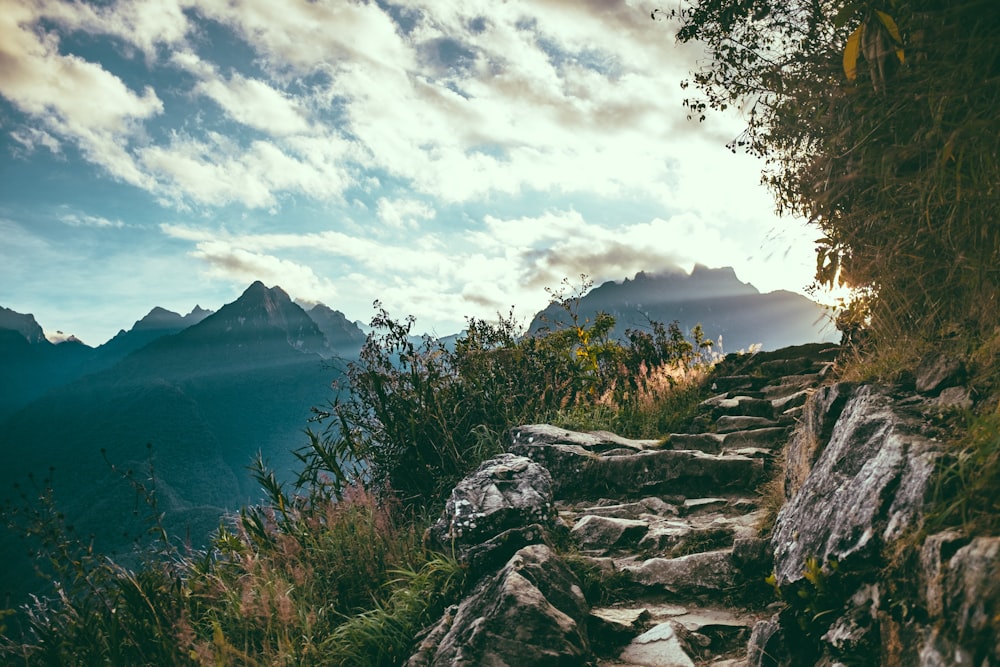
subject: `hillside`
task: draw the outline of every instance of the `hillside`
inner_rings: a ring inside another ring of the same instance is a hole
[[[15,485],[28,486],[31,473],[36,483],[50,476],[59,506],[78,534],[94,535],[96,548],[113,554],[129,550],[132,540],[144,533],[142,502],[109,464],[148,480],[147,467],[153,464],[159,505],[171,534],[203,545],[223,514],[258,500],[261,492],[247,469],[258,451],[286,478],[294,465],[293,451],[303,445],[312,407],[325,404],[334,397],[330,384],[338,375],[328,362],[331,346],[315,322],[281,290],[254,283],[239,299],[213,314],[196,310],[192,319],[158,308],[107,344],[103,361],[128,352],[116,363],[51,389],[0,423],[0,446],[7,461],[0,474],[5,499],[13,499]],[[25,583],[29,563],[18,559],[0,577],[2,590],[16,590]],[[356,339],[334,341],[339,350],[357,353]],[[0,538],[5,551],[14,552],[10,533]],[[89,363],[100,366],[103,358],[91,355]]]

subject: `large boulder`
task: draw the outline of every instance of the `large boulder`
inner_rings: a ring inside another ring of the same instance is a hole
[[[499,572],[482,580],[468,597],[447,612],[421,643],[407,664],[411,667],[469,667],[487,665],[497,667],[586,665],[591,655],[587,632],[589,610],[577,578],[546,545],[532,545],[519,550]]]
[[[483,462],[476,471],[458,483],[451,493],[441,516],[429,530],[430,539],[437,546],[453,552],[460,559],[476,569],[498,566],[524,545],[545,541],[547,532],[555,526],[556,512],[553,505],[552,478],[545,468],[527,458],[507,453]]]
[[[938,453],[938,443],[921,434],[922,422],[899,407],[887,389],[863,386],[852,390],[814,466],[800,488],[779,512],[772,540],[777,584],[783,586],[802,581],[809,569],[808,562],[813,559],[824,567],[837,563],[841,569],[862,570],[868,558],[876,568],[879,548],[900,536],[906,528],[916,525],[922,513]],[[826,404],[833,408],[838,402],[833,396],[842,392],[827,389]],[[799,435],[821,443],[822,432]],[[829,419],[819,418],[812,421],[823,430]]]

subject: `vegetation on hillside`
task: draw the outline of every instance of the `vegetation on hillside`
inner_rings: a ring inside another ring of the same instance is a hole
[[[283,484],[259,457],[251,470],[268,499],[223,523],[206,551],[178,550],[165,532],[153,489],[155,475],[126,475],[148,508],[152,545],[133,568],[102,556],[74,534],[55,504],[50,483],[43,482],[38,501],[7,515],[18,528],[38,540],[38,571],[54,587],[25,607],[0,642],[4,664],[239,665],[308,664],[390,665],[406,660],[414,636],[463,590],[465,571],[450,556],[427,550],[420,539],[430,519],[440,512],[449,486],[500,449],[504,431],[518,424],[545,421],[612,429],[638,436],[656,437],[692,411],[700,398],[699,372],[711,358],[711,346],[696,329],[690,342],[675,324],[629,332],[626,341],[610,340],[611,317],[579,322],[575,309],[578,293],[552,295],[572,314],[572,326],[529,337],[510,316],[493,323],[473,319],[454,343],[410,337],[413,320],[395,321],[379,305],[361,358],[346,368],[348,398],[316,412],[320,429],[298,453],[302,471],[295,483]]]
[[[994,336],[1000,312],[1000,203],[998,154],[1000,139],[1000,45],[994,37],[1000,22],[1000,5],[992,0],[973,0],[958,3],[933,0],[685,0],[677,10],[653,14],[674,17],[680,24],[678,39],[705,44],[707,57],[688,83],[699,92],[685,101],[691,115],[702,119],[709,109],[740,108],[748,124],[730,146],[765,158],[764,182],[771,188],[779,210],[804,217],[819,229],[816,280],[821,285],[845,284],[858,290],[852,305],[841,317],[848,329],[863,327],[883,346],[913,333],[933,338],[953,331],[978,338]]]
[[[1000,45],[1000,3],[990,0],[680,0],[678,7],[654,11],[653,18],[676,22],[678,40],[703,44],[706,56],[683,86],[692,92],[684,102],[691,119],[702,120],[713,110],[740,109],[747,127],[729,146],[763,158],[763,182],[771,189],[779,211],[804,218],[818,229],[816,287],[848,286],[854,295],[838,313],[838,325],[857,353],[847,372],[849,378],[904,382],[927,354],[946,354],[964,360],[975,412],[950,418],[955,433],[952,451],[943,459],[936,525],[960,525],[972,532],[996,533],[996,522],[972,508],[985,499],[1000,494],[1000,459],[996,456],[1000,407],[1000,135]]]

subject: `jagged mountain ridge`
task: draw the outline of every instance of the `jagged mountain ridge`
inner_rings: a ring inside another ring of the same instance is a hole
[[[805,342],[829,342],[837,340],[838,336],[822,306],[801,295],[783,290],[762,294],[753,285],[740,281],[731,267],[713,269],[697,264],[690,274],[679,270],[657,274],[638,273],[634,278],[618,282],[607,282],[591,290],[579,300],[577,314],[580,321],[592,321],[599,311],[615,316],[616,325],[613,335],[622,336],[627,329],[648,329],[651,320],[666,323],[678,321],[683,331],[689,331],[697,324],[701,324],[706,336],[714,341],[722,336],[724,352],[738,351],[758,344],[767,351]],[[557,304],[551,304],[534,318],[529,328],[531,332],[566,325],[569,320],[569,314]]]

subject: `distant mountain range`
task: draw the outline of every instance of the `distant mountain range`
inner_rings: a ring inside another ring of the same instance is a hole
[[[94,536],[96,549],[122,553],[145,528],[134,492],[109,465],[141,475],[152,463],[159,507],[171,532],[200,545],[217,526],[222,514],[259,499],[260,493],[246,467],[259,450],[285,480],[296,466],[292,451],[305,444],[304,431],[313,408],[335,398],[331,384],[341,375],[334,358],[355,359],[365,340],[365,332],[341,313],[321,304],[305,311],[282,290],[255,282],[235,301],[214,312],[197,307],[185,316],[158,307],[100,347],[90,348],[72,337],[56,345],[48,340],[34,317],[0,307],[0,447],[6,464],[0,468],[0,499],[18,502],[15,484],[24,489],[51,475],[57,502],[78,535]],[[580,316],[591,317],[600,309],[617,317],[620,329],[647,325],[649,319],[681,322],[686,329],[700,322],[709,337],[723,336],[726,352],[761,342],[765,349],[818,340],[833,340],[832,327],[824,331],[821,307],[801,296],[787,292],[764,294],[737,279],[732,269],[697,268],[690,274],[637,275],[635,279],[601,285],[580,300]],[[8,531],[0,530],[0,550],[9,555],[0,574],[0,594],[11,591],[16,601],[35,588],[25,550]],[[534,318],[533,331],[562,318],[566,313],[550,307]]]
[[[295,463],[291,452],[303,445],[311,409],[335,398],[330,384],[340,375],[332,357],[357,357],[366,335],[340,313],[320,305],[306,312],[282,290],[255,282],[235,301],[214,312],[197,308],[184,317],[159,307],[97,349],[75,342],[49,343],[32,316],[0,311],[0,341],[0,382],[3,386],[0,443],[6,464],[0,470],[0,500],[12,497],[16,483],[28,488],[30,472],[36,483],[51,474],[55,496],[78,535],[94,535],[96,548],[120,552],[129,548],[131,536],[143,534],[142,506],[134,517],[135,495],[108,463],[142,476],[150,463],[154,466],[157,499],[171,531],[199,545],[218,524],[222,514],[261,497],[246,468],[258,450],[286,480]],[[9,533],[0,536],[2,552],[15,554],[0,573],[0,591],[23,592],[31,568]]]
[[[731,267],[712,269],[697,264],[690,274],[680,270],[656,274],[639,273],[633,279],[620,282],[607,282],[589,291],[577,304],[579,321],[593,320],[597,312],[604,312],[616,318],[615,335],[621,337],[627,329],[649,329],[651,320],[668,324],[677,320],[683,332],[688,333],[699,323],[708,339],[716,340],[716,349],[724,352],[747,350],[757,344],[765,351],[807,342],[832,342],[840,339],[824,307],[801,295],[786,290],[761,294],[752,284],[741,282]],[[566,324],[570,315],[558,305],[552,304],[536,316],[528,329],[533,332]],[[722,337],[721,350],[717,342]]]

